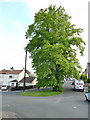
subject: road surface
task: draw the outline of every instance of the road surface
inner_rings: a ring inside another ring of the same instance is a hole
[[[20,96],[17,94],[21,91],[3,91],[2,94],[2,102],[3,118],[88,118],[88,103],[85,99],[85,93],[83,92],[77,92],[73,91],[73,86],[71,84],[72,82],[70,81],[66,81],[68,82],[64,83],[64,93],[63,93],[59,95],[47,97],[38,97],[24,96]],[[6,116],[4,115],[7,114]]]

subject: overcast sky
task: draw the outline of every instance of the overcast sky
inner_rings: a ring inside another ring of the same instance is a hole
[[[10,69],[13,65],[14,69],[22,69],[24,66],[25,57],[25,53],[24,48],[28,42],[29,41],[25,39],[25,32],[27,31],[28,25],[32,24],[34,19],[34,14],[40,10],[42,8],[47,8],[50,4],[55,5],[57,6],[55,7],[63,6],[68,14],[71,16],[72,16],[71,23],[76,25],[77,28],[83,28],[84,30],[84,31],[81,35],[81,36],[86,43],[86,48],[83,57],[78,56],[80,63],[83,68],[83,71],[86,67],[86,65],[88,61],[88,4],[89,0],[0,0],[0,70],[5,69]],[[31,60],[29,57],[29,52],[28,54],[27,64],[27,68],[30,72],[34,73],[33,72],[31,65]]]

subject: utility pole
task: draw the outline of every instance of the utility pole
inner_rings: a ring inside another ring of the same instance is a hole
[[[24,80],[23,89],[23,93],[25,90],[25,83],[26,73],[26,69],[27,57],[27,50],[24,52],[26,53],[25,58],[25,67],[24,76]]]
[[[89,54],[90,50],[90,0],[88,3],[88,81],[90,78],[90,52]],[[88,91],[90,89],[89,86],[89,82],[88,85]],[[90,115],[89,118],[90,120]]]

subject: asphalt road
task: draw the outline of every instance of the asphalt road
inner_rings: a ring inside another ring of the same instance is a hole
[[[3,118],[88,118],[88,103],[85,99],[85,93],[83,92],[77,92],[73,91],[73,86],[70,84],[73,82],[69,81],[64,84],[64,93],[63,93],[59,95],[47,97],[36,97],[24,96],[20,96],[18,95],[19,91],[3,91],[2,94],[2,106]]]

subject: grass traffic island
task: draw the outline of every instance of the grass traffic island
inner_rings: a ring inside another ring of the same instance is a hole
[[[45,96],[52,96],[61,94],[63,92],[56,92],[51,89],[47,90],[43,90],[37,91],[23,92],[19,93],[18,95],[29,96],[38,96],[36,97],[40,96],[38,97],[42,96],[40,97]]]

